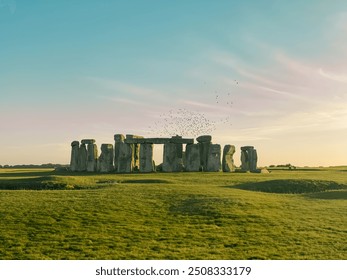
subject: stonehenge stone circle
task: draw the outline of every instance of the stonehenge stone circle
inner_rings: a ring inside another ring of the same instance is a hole
[[[223,151],[222,164],[222,168],[223,172],[234,172],[236,168],[234,164],[233,155],[235,152],[235,146],[233,145],[225,145]]]
[[[125,136],[122,134],[114,134],[114,145],[110,144],[101,144],[101,155],[98,158],[98,150],[94,139],[82,139],[81,142],[77,141],[71,142],[71,147],[70,170],[75,171],[100,172],[104,173],[111,172],[123,173],[138,172],[144,173],[155,172],[156,168],[153,159],[154,144],[164,144],[163,161],[160,165],[163,172],[182,172],[180,171],[195,172],[201,171],[210,172],[235,172],[236,168],[234,163],[233,156],[235,152],[235,146],[231,145],[225,145],[223,149],[223,158],[220,144],[212,144],[212,135],[203,135],[196,138],[197,143],[194,143],[194,139],[188,138],[183,138],[177,135],[170,138],[145,138],[140,136],[129,134]],[[258,172],[257,165],[257,152],[253,146],[245,146],[241,148],[241,171]],[[185,144],[185,152],[183,149],[183,144]]]

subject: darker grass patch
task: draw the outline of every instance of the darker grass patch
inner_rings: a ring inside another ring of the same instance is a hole
[[[337,191],[332,191],[315,193],[307,194],[306,197],[311,198],[317,199],[334,200],[347,200],[347,190],[335,190]]]
[[[50,170],[46,171],[30,171],[26,172],[15,170],[9,170],[3,173],[0,173],[0,177],[3,178],[12,177],[10,178],[17,177],[15,178],[29,177],[33,177],[42,176],[43,174],[48,175],[54,175],[55,173],[55,172]]]
[[[220,209],[223,205],[225,206],[230,204],[229,199],[213,198],[201,196],[193,196],[180,200],[172,200],[176,202],[172,204],[169,208],[169,212],[174,215],[195,216],[206,217],[212,220],[216,223],[220,223],[220,220],[223,216]]]
[[[161,184],[170,183],[172,182],[168,180],[158,179],[132,179],[130,180],[124,180],[118,181],[118,183],[122,183],[137,184]]]
[[[65,182],[61,181],[56,177],[51,175],[46,175],[48,176],[43,176],[35,178],[26,178],[18,179],[4,180],[0,180],[0,190],[61,190],[80,189],[93,188],[89,186],[83,186]]]
[[[245,190],[271,193],[292,194],[316,193],[328,191],[335,190],[347,189],[347,186],[333,181],[317,180],[298,180],[290,179],[288,180],[273,180],[258,182],[253,182],[245,183],[230,187]]]

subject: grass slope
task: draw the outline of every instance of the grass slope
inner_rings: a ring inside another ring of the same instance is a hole
[[[342,168],[292,171],[277,170],[269,174],[232,173],[165,173],[143,174],[102,174],[56,173],[51,170],[19,170],[0,169],[0,259],[347,259],[347,172]]]

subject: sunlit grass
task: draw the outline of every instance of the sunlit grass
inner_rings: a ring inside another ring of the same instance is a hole
[[[269,174],[233,173],[165,173],[143,174],[90,174],[56,173],[51,170],[0,170],[0,259],[7,259],[347,259],[347,188],[347,174],[343,167],[316,171],[275,171]],[[293,194],[275,191],[281,186],[287,191],[294,179],[295,188],[300,190],[300,180],[305,191]]]

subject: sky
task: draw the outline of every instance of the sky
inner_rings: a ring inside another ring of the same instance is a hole
[[[251,145],[257,149],[259,166],[290,163],[299,166],[347,165],[347,1],[305,0],[264,0],[222,1],[186,0],[182,1],[120,0],[59,0],[0,0],[0,165],[56,163],[69,164],[72,141],[93,138],[100,149],[101,143],[113,143],[113,134],[134,134],[146,137],[170,137],[183,132],[183,137],[191,138],[210,133],[213,143],[236,145],[234,158],[236,165],[240,165],[240,147]],[[155,162],[161,161],[160,147],[155,147]]]

